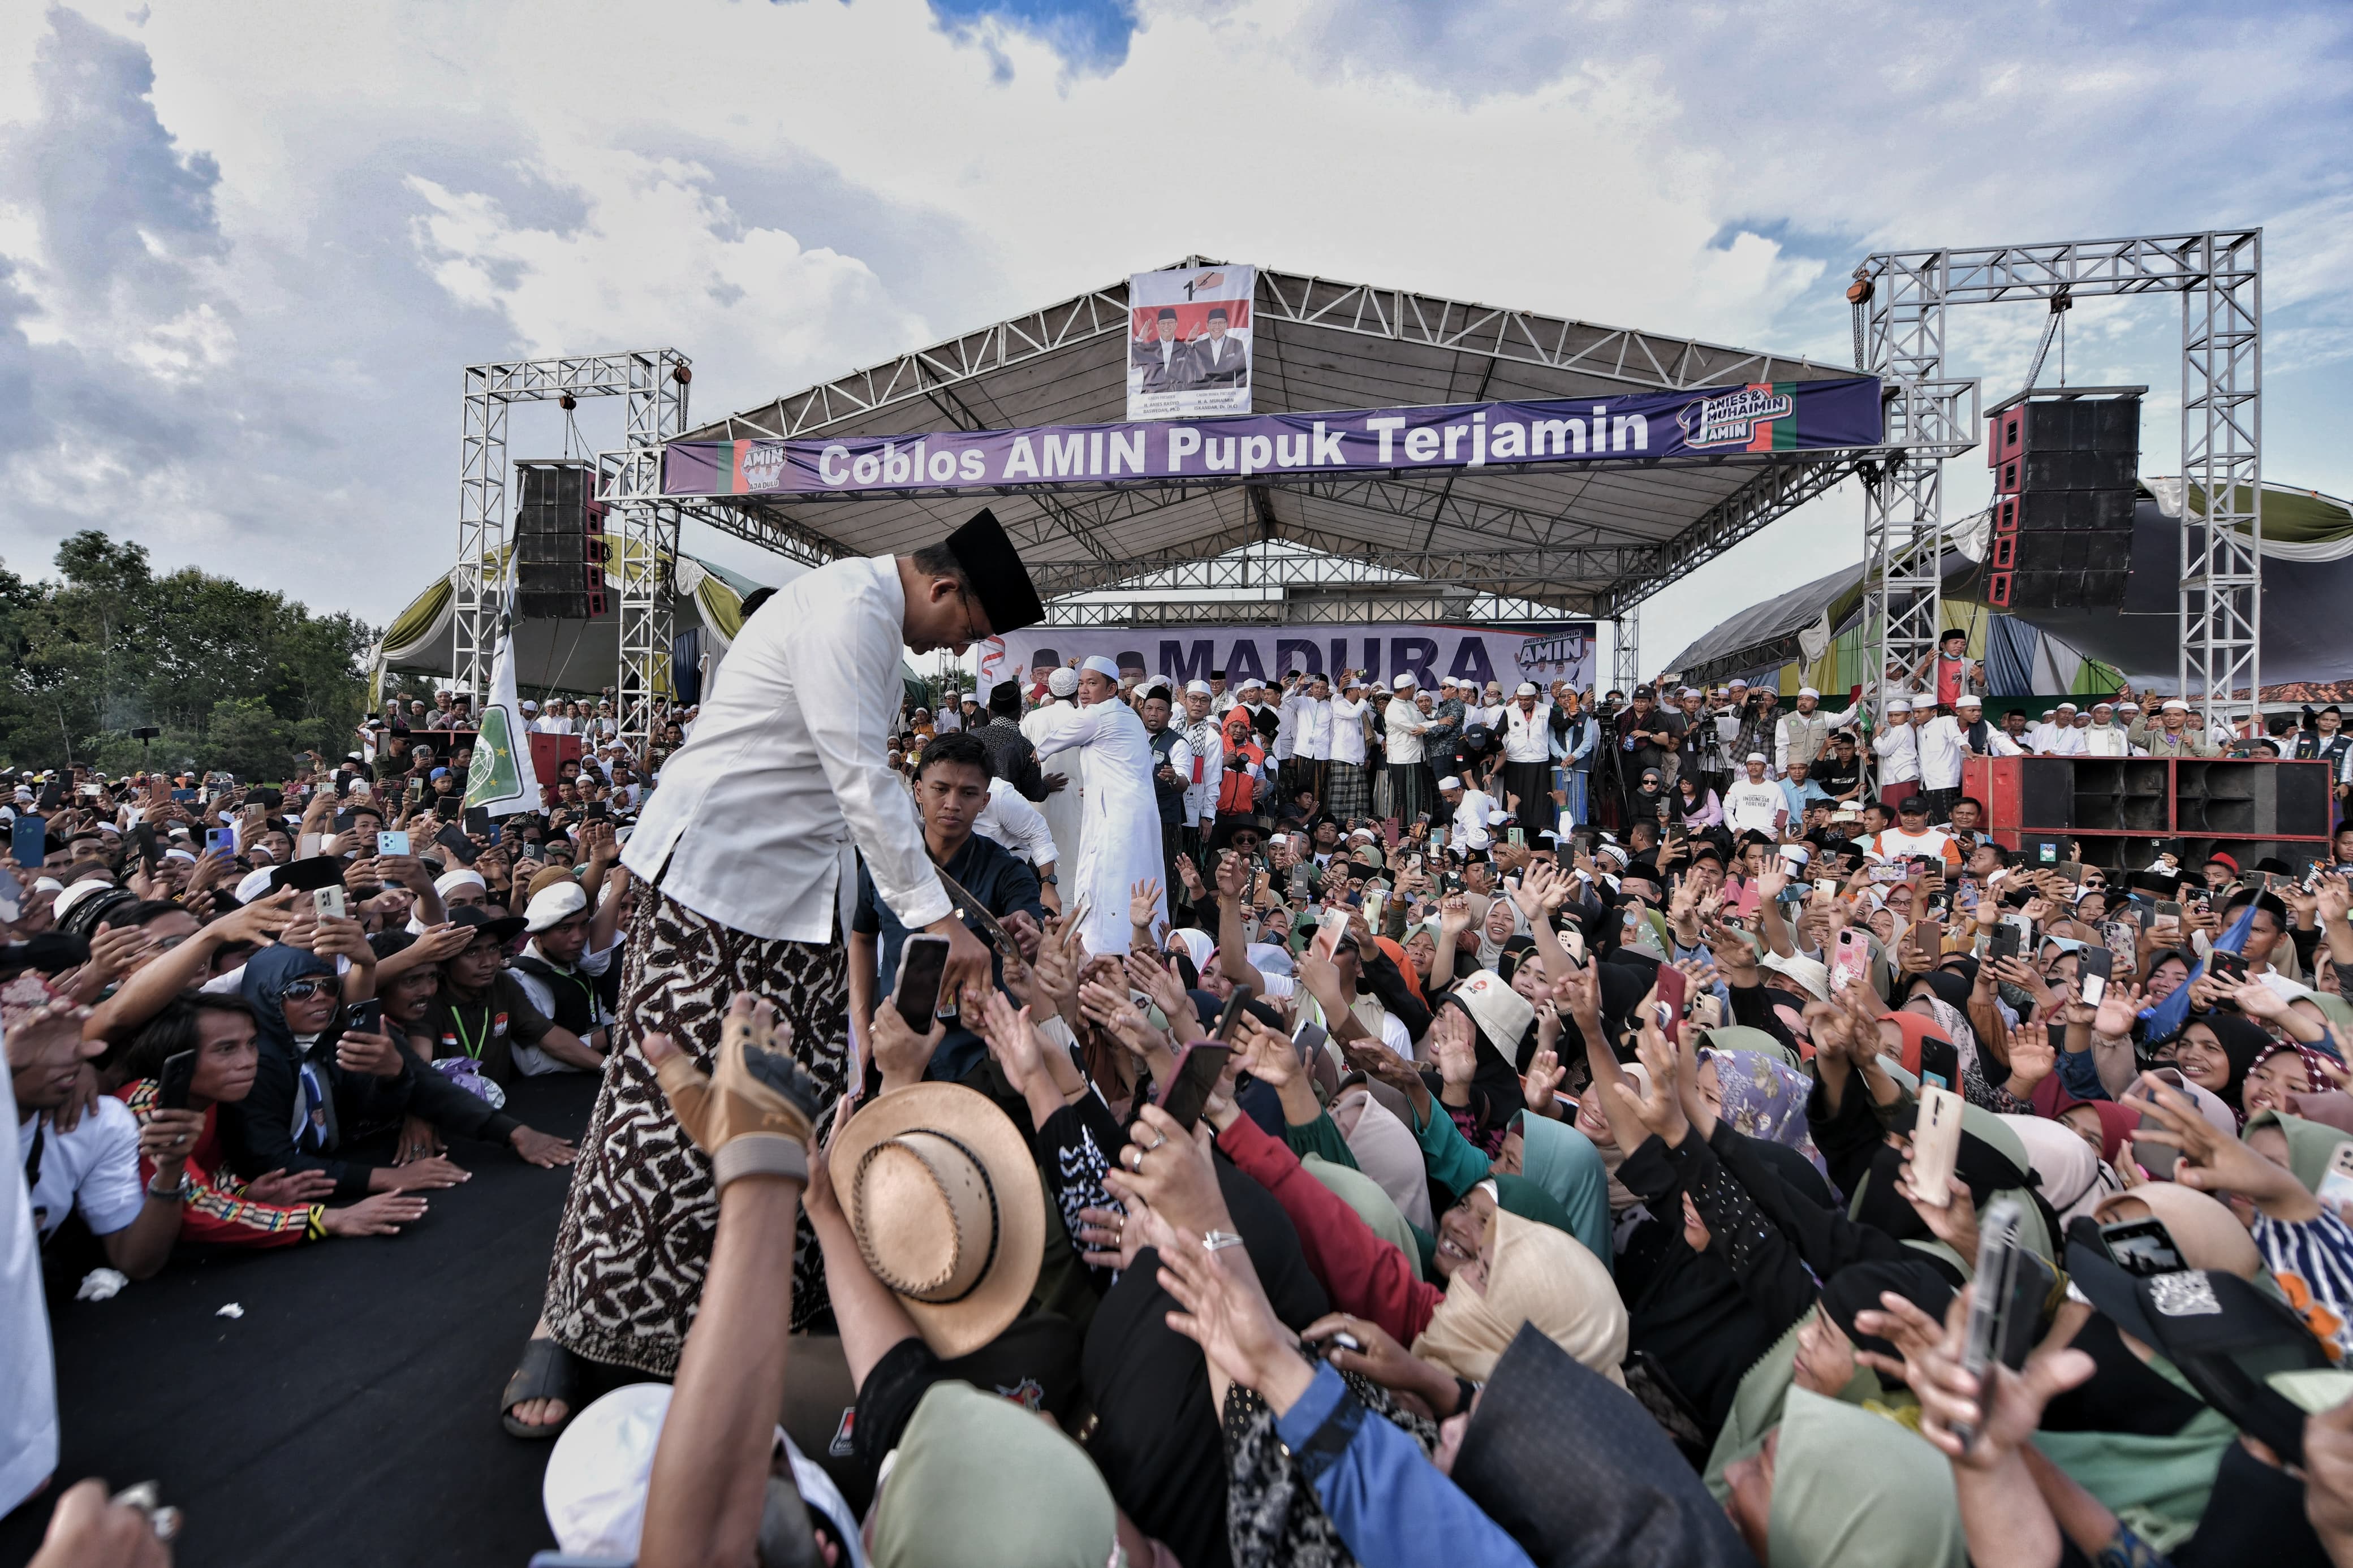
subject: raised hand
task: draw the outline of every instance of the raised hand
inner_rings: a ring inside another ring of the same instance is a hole
[[[2029,1098],[2036,1087],[2056,1068],[2056,1049],[2050,1040],[2048,1026],[2040,1023],[2023,1023],[2010,1032],[2010,1078],[2007,1089],[2013,1097],[2022,1100]]]
[[[1131,924],[1138,930],[1151,931],[1159,918],[1163,889],[1161,881],[1155,878],[1147,878],[1132,884],[1130,908]]]
[[[1554,1115],[1557,1090],[1566,1075],[1566,1068],[1560,1064],[1552,1044],[1541,1042],[1530,1059],[1529,1068],[1521,1079],[1525,1108],[1531,1113],[1549,1117]],[[1548,999],[1542,1006],[1548,1010],[1552,1005]]]
[[[1437,1012],[1426,1037],[1447,1089],[1467,1089],[1476,1073],[1475,1026],[1460,1007],[1445,1007]]]

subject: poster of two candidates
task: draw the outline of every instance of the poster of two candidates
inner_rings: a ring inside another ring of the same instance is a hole
[[[1134,274],[1128,279],[1131,313],[1127,368],[1127,419],[1136,421],[1251,412],[1253,267],[1219,265]]]
[[[1334,677],[1345,668],[1387,683],[1409,673],[1422,689],[1434,690],[1441,678],[1500,685],[1507,695],[1523,680],[1547,691],[1556,679],[1588,693],[1595,679],[1595,623],[1582,620],[1509,631],[1433,625],[1310,625],[1282,626],[1034,627],[980,644],[976,696],[984,702],[997,681],[1018,680],[1026,692],[1041,686],[1050,672],[1096,654],[1113,660],[1126,679],[1166,678],[1179,686],[1221,674],[1229,692],[1252,677],[1274,685],[1290,670]]]

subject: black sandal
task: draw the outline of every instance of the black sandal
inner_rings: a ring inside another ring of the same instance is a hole
[[[527,1440],[543,1440],[554,1438],[578,1410],[579,1367],[573,1354],[550,1338],[531,1339],[502,1395],[501,1422],[508,1434]],[[541,1398],[564,1402],[568,1408],[563,1420],[541,1424],[522,1423],[512,1414],[518,1405]]]

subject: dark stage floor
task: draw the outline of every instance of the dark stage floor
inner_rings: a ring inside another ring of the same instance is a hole
[[[176,1561],[183,1568],[442,1564],[522,1568],[533,1551],[554,1547],[538,1500],[549,1445],[510,1439],[498,1423],[497,1396],[536,1317],[569,1172],[528,1167],[502,1147],[459,1142],[452,1152],[475,1178],[434,1195],[427,1220],[396,1238],[333,1239],[276,1252],[181,1261],[104,1303],[68,1302],[53,1317],[62,1426],[61,1480],[102,1474],[116,1487],[151,1477],[186,1517]],[[509,1109],[539,1129],[576,1137],[594,1100],[595,1080],[572,1076],[521,1081]],[[45,1527],[55,1489],[0,1523],[0,1564],[26,1563]],[[240,1320],[215,1316],[232,1300],[245,1309]]]

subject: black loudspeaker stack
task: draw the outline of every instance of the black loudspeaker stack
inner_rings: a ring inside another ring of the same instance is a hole
[[[577,460],[518,461],[514,542],[516,554],[517,618],[525,620],[594,619],[606,614],[604,506],[596,499],[594,465]]]
[[[1997,608],[2121,609],[2130,565],[2142,388],[2087,388],[2024,395],[1989,412],[1988,448],[1996,480],[1988,566],[1988,601]]]

